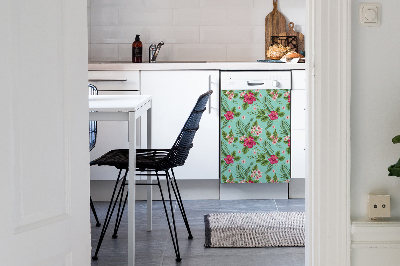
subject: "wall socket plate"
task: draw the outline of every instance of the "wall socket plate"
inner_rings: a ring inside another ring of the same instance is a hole
[[[390,195],[381,195],[369,194],[368,197],[368,206],[367,204],[368,211],[368,215],[370,219],[373,219],[385,217],[391,217],[390,204]]]

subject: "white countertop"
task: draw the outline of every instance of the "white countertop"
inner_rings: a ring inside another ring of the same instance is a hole
[[[273,63],[251,62],[174,62],[142,63],[116,62],[111,62],[107,63],[88,63],[88,70],[113,71],[134,70],[283,70],[302,69],[306,69],[307,64],[303,63]]]

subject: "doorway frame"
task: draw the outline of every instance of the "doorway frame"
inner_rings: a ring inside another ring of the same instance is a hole
[[[308,100],[307,125],[308,133],[307,137],[306,198],[306,265],[313,266],[322,265],[327,266],[350,265],[350,234],[351,230],[350,207],[350,151],[350,107],[351,85],[351,0],[306,0],[307,24],[307,39],[306,46],[307,70]]]

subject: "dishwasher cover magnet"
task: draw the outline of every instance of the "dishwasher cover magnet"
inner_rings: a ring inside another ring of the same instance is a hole
[[[221,183],[278,183],[289,182],[290,178],[290,89],[263,89],[261,90],[237,90],[221,91],[221,118],[220,143]]]

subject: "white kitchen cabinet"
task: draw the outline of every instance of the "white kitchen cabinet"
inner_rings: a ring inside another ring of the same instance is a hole
[[[305,152],[306,136],[305,132],[306,126],[306,70],[292,70],[292,86],[291,97],[292,101],[291,112],[291,124],[292,128],[291,135],[291,145],[292,143],[291,152],[291,178],[305,178],[305,158],[306,154]]]
[[[200,95],[208,91],[210,87],[213,92],[210,99],[212,104],[211,113],[208,104],[200,123],[200,127],[194,139],[194,145],[190,152],[187,160],[184,166],[174,169],[177,179],[219,179],[219,75],[219,71],[201,70],[189,70],[185,71],[141,71],[141,95],[153,95],[152,116],[152,148],[171,148]]]
[[[99,95],[140,95],[140,84],[139,71],[89,71],[88,76],[88,82],[95,85],[97,87]],[[99,121],[97,128],[98,129],[96,145],[94,149],[90,153],[90,160],[94,160],[112,149],[128,149],[128,123],[125,121]],[[116,180],[119,171],[114,167],[98,166],[91,166],[91,180]],[[138,146],[140,143],[140,129],[139,125],[140,121],[137,122],[138,129],[137,140]]]

